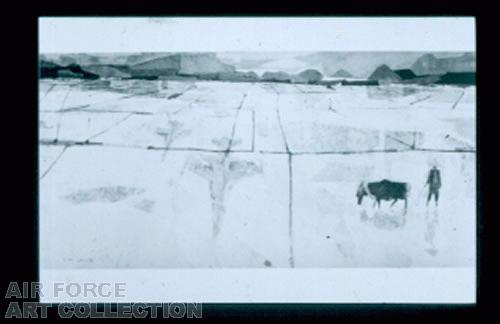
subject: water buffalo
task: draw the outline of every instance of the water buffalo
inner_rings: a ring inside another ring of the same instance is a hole
[[[381,200],[393,200],[391,207],[396,203],[398,199],[403,199],[405,203],[405,211],[407,207],[407,195],[410,189],[410,185],[408,183],[400,182],[393,182],[385,179],[378,182],[361,182],[357,190],[356,194],[358,201],[358,205],[360,205],[364,196],[371,196],[374,200],[374,206],[377,202],[379,209],[380,207]]]

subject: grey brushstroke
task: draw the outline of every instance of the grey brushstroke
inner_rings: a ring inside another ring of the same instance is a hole
[[[463,89],[462,92],[458,99],[455,102],[451,108],[451,109],[455,109],[458,104],[461,100],[465,94],[465,92]]]
[[[199,157],[191,161],[190,167],[191,171],[209,181],[209,186],[210,196],[212,203],[212,214],[213,236],[216,237],[220,231],[223,218],[225,214],[225,199],[229,184],[239,179],[247,176],[251,176],[262,171],[261,167],[251,161],[237,160],[230,160],[229,157],[234,140],[239,113],[247,96],[246,92],[236,110],[229,140],[228,139],[227,147],[223,152],[223,156],[209,157]]]
[[[422,98],[416,100],[412,102],[410,102],[410,105],[413,105],[417,103],[422,102],[431,98],[432,96],[433,95],[429,95],[427,96],[426,96]]]
[[[103,130],[89,137],[86,141],[89,141],[103,134],[116,127],[134,115],[135,114],[130,113],[123,118],[114,123],[110,126]]]
[[[70,92],[71,92],[72,88],[71,85],[69,88],[68,86],[68,91],[67,91],[60,108],[59,111],[63,111],[64,109],[65,103]],[[59,137],[60,128],[61,124],[62,115],[59,115],[57,126],[56,135],[55,141],[57,142]]]
[[[64,197],[74,204],[90,203],[95,202],[114,203],[125,199],[131,196],[141,194],[145,192],[145,190],[140,188],[122,186],[114,186],[102,187],[86,189],[78,190],[69,194]]]
[[[68,147],[69,146],[64,146],[63,148],[56,158],[50,165],[45,172],[41,175],[40,180],[44,178],[52,169],[59,160]]]
[[[288,182],[289,196],[288,208],[289,220],[288,224],[289,234],[289,263],[291,268],[295,268],[295,262],[293,238],[293,180],[292,157],[293,153],[290,151],[283,125],[281,120],[281,116],[279,106],[280,92],[274,87],[270,87],[275,91],[276,95],[276,112],[279,126],[286,152],[288,156],[288,174],[289,184]]]

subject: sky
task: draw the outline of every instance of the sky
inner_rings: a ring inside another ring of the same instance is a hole
[[[267,18],[223,17],[168,18],[156,17],[39,17],[39,53],[78,53],[157,52],[200,51],[206,52],[243,51],[265,52],[310,51],[475,51],[475,20],[471,17],[422,17],[418,18],[398,17],[373,17],[369,18],[339,17],[302,17],[298,18],[276,17]]]

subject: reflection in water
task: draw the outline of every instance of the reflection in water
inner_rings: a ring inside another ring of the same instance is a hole
[[[397,208],[390,208],[384,209],[375,209],[374,211],[368,212],[364,208],[361,212],[360,216],[360,220],[363,222],[379,229],[388,230],[392,230],[404,227],[406,220],[406,215],[405,211]]]
[[[205,179],[209,182],[210,197],[212,202],[213,232],[214,237],[218,236],[222,222],[223,217],[225,214],[225,198],[231,184],[240,179],[262,173],[262,166],[256,162],[243,160],[231,160],[225,156],[207,156],[203,157],[199,156],[194,158],[190,161],[190,170]]]
[[[435,245],[435,237],[438,224],[439,215],[437,208],[427,208],[426,211],[426,230],[424,234],[425,241],[429,246],[425,251],[431,255],[434,256],[439,252]],[[431,212],[430,209],[434,209]]]

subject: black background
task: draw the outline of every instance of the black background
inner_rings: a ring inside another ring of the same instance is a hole
[[[1,121],[2,143],[8,147],[0,150],[0,159],[5,165],[0,170],[2,182],[2,198],[1,219],[3,255],[0,259],[3,283],[0,287],[2,298],[1,317],[5,312],[9,300],[3,299],[9,282],[38,281],[38,210],[37,103],[38,97],[37,84],[38,41],[37,18],[41,16],[281,16],[476,16],[477,42],[478,190],[478,303],[474,305],[407,305],[379,304],[375,305],[333,304],[203,304],[203,319],[240,318],[265,318],[294,320],[299,318],[341,320],[378,320],[404,322],[420,322],[428,320],[476,320],[492,309],[495,277],[499,275],[494,265],[500,253],[494,254],[493,232],[498,230],[493,224],[496,215],[493,211],[492,196],[500,194],[500,188],[491,171],[497,169],[493,159],[496,149],[500,146],[494,141],[500,139],[496,130],[500,129],[493,113],[500,108],[495,102],[487,100],[500,91],[492,89],[498,81],[492,74],[499,71],[498,57],[495,63],[487,59],[493,55],[498,56],[498,51],[493,47],[497,41],[498,19],[493,8],[480,8],[478,2],[438,1],[329,1],[328,5],[311,2],[277,2],[233,1],[229,3],[209,1],[198,2],[186,1],[85,1],[12,2],[15,8],[4,5],[2,20],[2,59],[1,63],[3,97]]]

